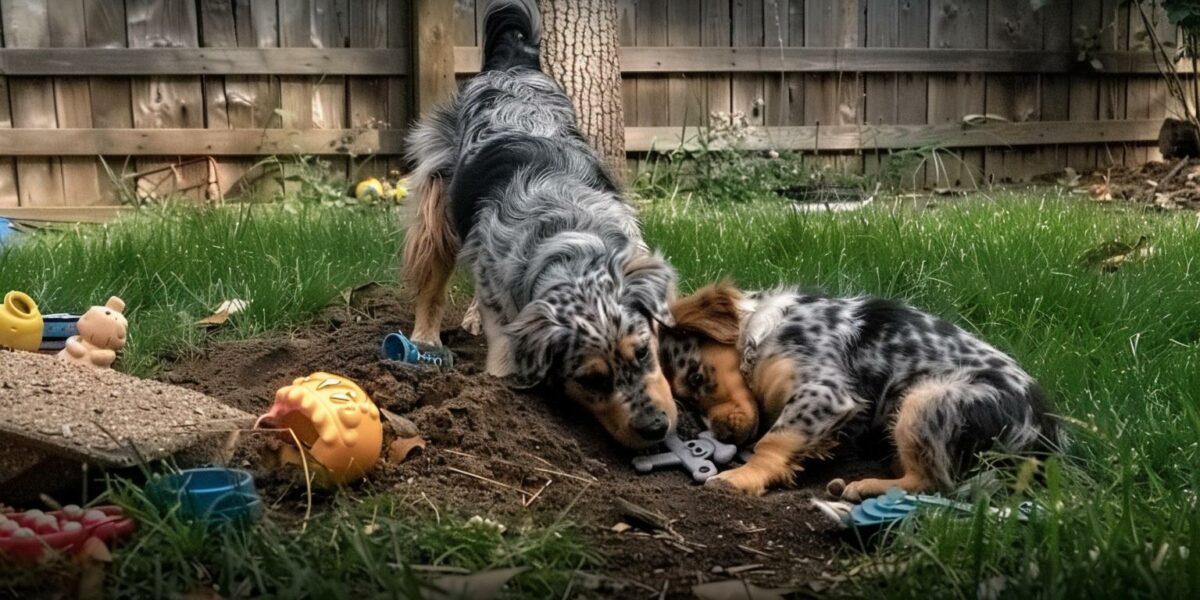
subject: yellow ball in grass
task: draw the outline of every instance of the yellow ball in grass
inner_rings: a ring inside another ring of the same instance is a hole
[[[371,177],[359,182],[355,188],[355,198],[362,199],[372,195],[377,198],[382,198],[384,195],[384,186],[378,179]]]

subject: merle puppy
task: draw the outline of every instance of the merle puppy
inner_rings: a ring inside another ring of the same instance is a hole
[[[982,450],[1018,453],[1048,450],[1055,445],[1056,431],[1037,383],[1011,357],[950,323],[898,302],[869,297],[839,298],[811,294],[792,289],[745,294],[728,284],[714,284],[672,304],[677,328],[664,332],[661,349],[664,367],[676,397],[700,410],[718,437],[740,444],[757,438],[752,458],[743,466],[721,473],[707,483],[755,496],[770,488],[790,483],[805,458],[823,456],[846,437],[887,434],[898,455],[900,470],[898,478],[831,482],[830,491],[855,501],[898,487],[912,493],[951,488]]]
[[[576,126],[573,106],[557,83],[541,71],[538,52],[539,20],[534,0],[496,0],[486,10],[482,72],[466,83],[453,101],[420,122],[410,139],[417,205],[407,236],[404,261],[407,281],[416,294],[415,341],[438,344],[446,284],[457,261],[468,266],[473,276],[482,325],[488,344],[487,371],[508,379],[517,387],[545,386],[553,395],[563,394],[587,408],[618,441],[632,448],[660,442],[676,424],[676,406],[658,364],[657,337],[659,323],[671,323],[667,304],[675,276],[666,261],[645,249],[635,213]]]

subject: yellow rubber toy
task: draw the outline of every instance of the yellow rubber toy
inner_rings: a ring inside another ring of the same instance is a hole
[[[35,352],[39,349],[43,336],[44,322],[37,305],[31,297],[19,291],[11,291],[4,298],[4,302],[0,309],[0,346],[20,350]]]
[[[355,188],[355,197],[361,199],[372,194],[377,198],[384,198],[384,186],[378,179],[371,177],[359,182]]]
[[[360,478],[375,465],[382,451],[383,431],[379,410],[366,393],[354,382],[342,376],[318,371],[307,377],[294,379],[293,384],[278,390],[272,408],[259,420],[293,432],[318,465],[309,464],[309,468],[316,471],[314,479],[317,484],[345,484]],[[290,433],[284,432],[282,437],[286,442],[295,443]]]

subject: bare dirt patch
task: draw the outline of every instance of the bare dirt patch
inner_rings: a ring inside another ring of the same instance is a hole
[[[368,491],[391,490],[466,516],[480,515],[500,520],[512,529],[526,522],[545,524],[563,518],[575,523],[605,556],[604,575],[630,583],[633,595],[645,595],[669,582],[670,597],[683,593],[696,583],[730,577],[722,571],[733,567],[738,576],[767,587],[801,585],[829,569],[839,539],[807,501],[833,476],[829,465],[820,465],[800,476],[798,489],[756,498],[735,497],[695,486],[682,471],[637,475],[629,464],[632,454],[616,447],[590,419],[555,399],[516,394],[479,370],[485,353],[484,341],[455,328],[444,333],[445,342],[457,353],[459,369],[446,373],[380,360],[379,345],[386,332],[411,329],[411,315],[391,294],[377,294],[354,305],[329,310],[312,328],[292,336],[212,345],[201,355],[175,365],[163,376],[166,381],[197,390],[251,413],[265,412],[277,388],[318,369],[353,378],[382,407],[411,419],[430,443],[423,453],[399,465],[380,464],[359,487]],[[675,535],[612,531],[614,525],[625,520],[616,500],[620,497],[671,519]],[[258,470],[263,488],[286,497],[279,510],[303,512],[304,490],[271,485],[278,475]],[[842,463],[838,474],[878,470],[878,465]],[[761,565],[738,573],[737,567]]]

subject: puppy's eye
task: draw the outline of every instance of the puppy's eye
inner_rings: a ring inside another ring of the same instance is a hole
[[[704,385],[705,381],[703,374],[697,371],[690,374],[687,378],[687,382],[688,386],[694,389],[699,389]]]
[[[598,392],[605,392],[611,389],[611,379],[606,373],[592,372],[576,376],[575,380],[577,384],[586,389]]]
[[[637,347],[635,350],[635,355],[636,359],[640,362],[645,362],[649,355],[649,345],[648,344]]]

